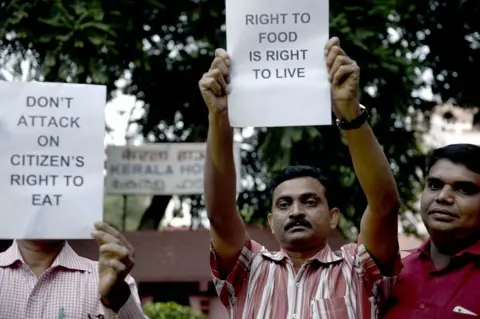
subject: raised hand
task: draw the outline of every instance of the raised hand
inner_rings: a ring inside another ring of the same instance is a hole
[[[125,303],[130,295],[130,290],[125,280],[126,277],[134,266],[134,249],[121,233],[105,223],[96,223],[95,229],[92,233],[92,237],[96,240],[99,246],[99,290],[102,303],[107,307],[113,310],[118,311]]]
[[[229,73],[230,59],[228,53],[222,49],[217,49],[215,53],[215,57],[208,72],[204,74],[199,82],[199,86],[204,100],[211,114],[215,114],[225,112],[227,111],[228,101],[228,93]]]
[[[358,116],[360,112],[359,103],[359,85],[360,69],[354,60],[348,57],[344,51],[340,46],[340,40],[336,37],[330,38],[325,47],[325,53],[327,69],[329,73],[329,79],[331,83],[332,100],[333,104],[333,110],[338,119],[352,120]]]

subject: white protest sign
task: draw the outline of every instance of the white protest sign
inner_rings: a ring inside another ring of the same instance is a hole
[[[234,127],[263,127],[288,126],[331,125],[331,107],[330,88],[323,49],[329,37],[329,0],[261,0],[226,0],[227,50],[231,58],[231,67],[230,94],[228,99],[230,124]]]
[[[0,91],[0,238],[35,239],[80,239],[89,238],[95,221],[101,221],[103,217],[104,155],[104,141],[105,125],[104,110],[106,102],[106,87],[93,85],[31,82],[26,83],[14,82],[0,82]]]
[[[138,146],[108,146],[107,151],[107,173],[105,185],[105,193],[110,194],[139,195],[194,195],[203,194],[204,190],[203,178],[206,149],[206,143],[154,143]],[[240,144],[234,144],[234,155],[237,177],[237,191],[240,190],[240,162]]]

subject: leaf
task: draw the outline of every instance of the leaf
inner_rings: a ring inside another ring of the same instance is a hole
[[[84,44],[82,40],[75,40],[74,43],[74,47],[79,48],[83,48],[84,46]]]
[[[206,318],[203,314],[199,314],[195,312],[189,307],[180,305],[173,302],[166,302],[164,303],[147,303],[143,305],[143,309],[145,313],[145,315],[151,319],[206,319]]]
[[[46,34],[43,35],[38,38],[37,39],[38,43],[50,43],[48,42],[53,41],[54,35]]]
[[[104,44],[105,39],[103,37],[99,36],[94,36],[90,35],[92,36],[88,36],[88,39],[93,45],[98,46],[102,46],[100,45]]]
[[[55,36],[56,40],[58,40],[60,42],[66,42],[70,40],[74,34],[73,30],[72,32],[70,32],[66,34],[61,35],[61,34]]]
[[[60,17],[59,15],[47,19],[43,18],[38,18],[38,21],[53,27],[61,28],[68,27],[70,26],[64,22]]]
[[[80,27],[80,29],[94,28],[105,32],[111,35],[112,36],[116,36],[115,32],[112,30],[111,30],[109,25],[97,22],[90,21],[92,22],[83,23]]]
[[[159,9],[165,9],[165,7],[160,1],[152,0],[146,0],[146,2],[154,7],[158,8]]]
[[[45,57],[44,62],[45,66],[49,67],[50,68],[54,66],[55,66],[56,62],[56,54],[54,52],[50,51],[48,51]]]

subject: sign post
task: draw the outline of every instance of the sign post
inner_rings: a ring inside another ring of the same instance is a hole
[[[105,190],[106,194],[139,195],[192,195],[203,194],[203,175],[206,147],[206,143],[154,143],[138,146],[109,146],[107,150],[107,172]],[[235,143],[234,152],[237,176],[240,176],[240,146]],[[237,178],[237,190],[240,189],[241,178]]]

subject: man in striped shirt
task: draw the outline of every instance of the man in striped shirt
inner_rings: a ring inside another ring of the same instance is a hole
[[[209,126],[205,172],[205,196],[212,237],[211,264],[215,286],[222,302],[227,307],[231,318],[277,319],[282,318],[377,318],[377,309],[387,296],[400,269],[397,232],[399,197],[389,164],[367,121],[367,110],[359,104],[359,67],[343,51],[337,38],[331,38],[325,46],[325,57],[331,83],[333,109],[337,119],[337,125],[341,128],[348,143],[355,170],[369,204],[362,218],[359,243],[343,246],[340,252],[332,252],[327,243],[327,239],[338,223],[339,211],[329,200],[331,191],[327,181],[319,170],[311,167],[291,167],[284,170],[272,183],[272,211],[268,216],[269,225],[281,246],[280,252],[269,252],[248,237],[243,222],[236,209],[236,180],[233,155],[233,132],[228,119],[228,89],[230,58],[224,50],[218,49],[210,69],[198,83],[209,112]]]

